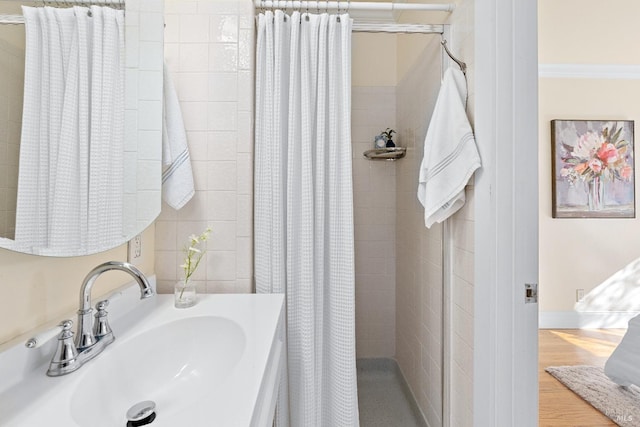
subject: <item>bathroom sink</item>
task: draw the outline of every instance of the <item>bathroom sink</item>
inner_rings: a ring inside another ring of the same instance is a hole
[[[245,347],[245,336],[241,327],[233,321],[221,317],[203,316],[176,320],[142,333],[103,354],[77,384],[71,399],[71,414],[78,425],[89,427],[111,427],[123,424],[127,410],[136,403],[149,400],[155,402],[158,415],[156,426],[161,421],[176,420],[170,425],[180,425],[189,414],[198,410],[198,406],[206,408],[206,397],[210,395],[209,388],[222,388],[240,359]]]
[[[117,339],[99,355],[76,371],[64,376],[52,378],[45,375],[48,362],[30,368],[25,364],[20,381],[15,381],[15,373],[0,370],[0,379],[9,378],[9,386],[3,388],[0,380],[0,426],[24,426],[45,425],[50,426],[109,427],[126,426],[128,409],[143,401],[154,401],[156,419],[148,426],[155,427],[180,426],[270,426],[277,392],[278,376],[283,358],[281,340],[283,299],[281,295],[200,295],[198,305],[188,309],[174,309],[172,295],[159,295],[146,301],[136,301],[138,308],[119,317],[115,316],[111,326]],[[33,350],[24,349],[26,357],[31,357]],[[119,299],[110,306],[112,312]],[[4,354],[0,353],[0,368]],[[21,360],[14,353],[13,360]]]

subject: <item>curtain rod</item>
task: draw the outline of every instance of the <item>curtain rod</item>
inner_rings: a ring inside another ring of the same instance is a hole
[[[0,24],[24,24],[24,17],[21,15],[8,15],[0,14]]]
[[[353,22],[352,31],[356,32],[377,33],[395,33],[418,34],[438,34],[442,35],[444,31],[444,26],[440,24],[430,25],[432,24],[402,24],[383,22],[360,22],[356,20]]]
[[[285,9],[304,10],[344,10],[393,11],[433,11],[452,12],[455,8],[455,4],[451,3],[435,4],[413,3],[373,2],[347,1],[349,0],[339,1],[301,1],[295,0],[291,1],[287,0],[254,0],[255,7],[259,9]]]

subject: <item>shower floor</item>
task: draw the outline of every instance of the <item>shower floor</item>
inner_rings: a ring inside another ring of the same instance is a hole
[[[401,376],[396,360],[382,358],[378,359],[357,359],[357,375],[360,427],[426,427],[412,396],[405,389],[404,380]]]

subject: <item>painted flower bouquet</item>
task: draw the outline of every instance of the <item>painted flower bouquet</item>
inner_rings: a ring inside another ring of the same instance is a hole
[[[606,123],[601,132],[588,131],[580,135],[575,145],[562,144],[563,152],[561,159],[564,165],[559,174],[572,186],[580,181],[585,183],[588,196],[589,210],[601,210],[604,206],[604,180],[612,182],[616,180],[627,181],[632,180],[633,170],[629,162],[629,143],[621,137],[622,128],[618,128],[616,123]]]

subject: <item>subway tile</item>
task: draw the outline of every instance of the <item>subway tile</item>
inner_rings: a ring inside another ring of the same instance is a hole
[[[208,191],[208,219],[217,221],[232,220],[237,220],[237,196],[235,191]]]
[[[208,183],[207,190],[227,190],[232,191],[236,190],[237,184],[237,168],[236,161],[217,161],[215,162],[207,162],[208,175],[207,177]]]
[[[214,73],[210,73],[208,77],[208,92],[206,92],[202,92],[206,95],[208,93],[208,101],[236,102],[238,99],[238,73],[226,72],[228,73],[219,72]]]
[[[163,13],[159,12],[153,12],[149,13],[145,13],[144,18],[139,21],[139,39],[142,41],[150,41],[163,40],[164,28],[164,20]],[[128,11],[126,15],[130,15]]]
[[[238,237],[236,245],[236,278],[241,279],[250,279],[253,274],[253,250],[252,239],[248,237]]]
[[[140,108],[138,112],[138,125],[140,130],[162,130],[162,110],[163,106],[161,101],[144,101],[142,100],[138,103]]]
[[[209,166],[208,162],[204,161],[192,161],[191,163],[192,171],[193,175],[194,187],[196,191],[204,191],[208,190],[208,170]]]
[[[207,280],[236,280],[236,266],[237,260],[235,251],[209,251],[207,254]]]
[[[234,131],[238,130],[238,115],[235,102],[208,102],[207,112],[208,116],[207,121],[208,130],[215,131]]]
[[[208,223],[212,229],[210,239],[208,242],[208,250],[227,251],[236,251],[236,221],[209,221]]]
[[[251,237],[253,230],[253,198],[249,195],[237,195],[237,233],[238,237]]]
[[[179,53],[179,70],[186,72],[204,72],[208,71],[209,65],[209,45],[206,43],[186,43],[180,44]]]
[[[210,40],[214,42],[234,43],[238,41],[239,19],[237,15],[214,15],[210,17]]]
[[[138,95],[140,100],[162,101],[162,92],[163,82],[162,84],[163,74],[161,70],[155,71],[139,71],[138,90]]]
[[[207,15],[197,14],[180,14],[180,29],[179,34],[181,43],[205,43],[209,42],[209,18]]]
[[[253,191],[252,184],[253,186],[253,167],[252,156],[247,153],[238,153],[237,158],[237,177],[236,188],[239,195],[251,195]]]
[[[143,160],[154,160],[158,161],[162,160],[162,152],[161,148],[162,142],[162,132],[154,130],[140,130],[138,133],[138,140],[137,149],[138,159]]]
[[[155,271],[156,275],[164,280],[176,282],[177,276],[176,251],[162,251],[156,250],[155,255]]]
[[[252,71],[243,70],[238,72],[237,77],[237,91],[238,111],[250,112],[253,108],[254,94],[254,75]]]
[[[240,31],[238,43],[238,60],[237,65],[239,70],[251,70],[253,61],[254,53],[254,43],[255,43],[252,29],[242,29]]]
[[[208,160],[208,135],[206,131],[187,131],[187,137],[189,152],[190,157],[191,161],[204,161]]]
[[[163,70],[163,43],[160,41],[139,41],[139,64],[140,70]]]
[[[164,16],[164,36],[165,50],[168,43],[176,43],[176,44],[180,42],[180,15],[174,14],[170,14],[166,13]]]
[[[198,13],[207,14],[207,15],[216,14],[238,14],[240,5],[243,2],[236,0],[206,0],[197,2],[197,9]]]
[[[177,246],[176,233],[177,229],[177,225],[175,221],[155,221],[155,250],[175,251]]]
[[[216,72],[234,72],[238,70],[238,45],[234,43],[213,43],[208,46],[208,51],[209,57],[208,70]]]
[[[208,160],[215,161],[222,161],[226,160],[231,161],[237,159],[237,133],[234,131],[213,131],[207,133]]]
[[[207,103],[203,102],[181,102],[180,104],[183,116],[184,123],[186,131],[207,131]]]
[[[197,101],[204,102],[208,101],[207,92],[209,76],[208,73],[202,72],[182,72],[178,74],[177,83],[179,88],[178,93],[178,97],[180,101],[184,101],[197,102]]]
[[[181,221],[203,221],[208,219],[208,214],[207,191],[198,191],[196,190],[194,195],[190,201],[178,211],[175,211],[171,208],[167,206],[166,210],[175,212],[177,213],[175,219]],[[165,210],[163,206],[163,213]]]

